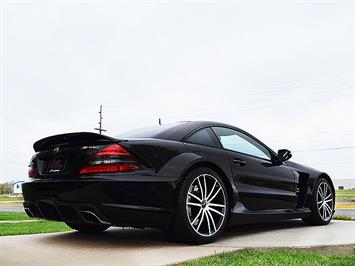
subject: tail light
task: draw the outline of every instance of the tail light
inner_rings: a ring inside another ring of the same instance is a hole
[[[28,171],[28,175],[30,178],[34,178],[38,177],[38,172],[36,168],[32,165],[29,165]]]
[[[126,149],[117,144],[112,145],[108,146],[96,153],[93,159],[86,165],[80,170],[80,174],[94,174],[103,173],[124,172],[136,170],[140,168],[137,161],[134,158]]]
[[[31,178],[37,178],[39,175],[36,164],[36,161],[37,153],[33,155],[30,161],[30,163],[28,167],[29,167],[28,170],[28,177]]]

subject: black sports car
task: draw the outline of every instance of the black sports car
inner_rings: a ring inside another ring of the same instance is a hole
[[[307,224],[316,225],[324,225],[329,223],[334,212],[335,191],[331,179],[326,173],[288,161],[291,157],[291,152],[287,150],[280,150],[276,153],[256,138],[241,129],[222,123],[197,121],[199,122],[182,122],[128,133],[114,138],[93,133],[72,133],[53,136],[37,141],[34,145],[35,154],[31,160],[29,170],[31,181],[23,184],[24,206],[27,214],[32,217],[63,221],[78,232],[100,232],[111,226],[148,227],[159,228],[172,233],[178,240],[196,243],[206,243],[215,240],[228,225],[300,218]]]

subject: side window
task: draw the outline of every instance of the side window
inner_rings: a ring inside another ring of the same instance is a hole
[[[213,139],[213,133],[210,128],[206,128],[199,130],[191,135],[187,138],[185,140],[186,142],[203,145],[211,146],[216,147],[217,145],[216,146],[217,139],[216,141]],[[211,132],[212,134],[210,134]]]
[[[218,127],[213,127],[214,132],[215,132],[224,148],[230,150],[262,158],[267,159],[271,159],[271,156],[268,150],[256,141],[250,137],[238,131],[226,128]]]

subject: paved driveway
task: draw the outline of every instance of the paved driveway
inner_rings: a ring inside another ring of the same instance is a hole
[[[194,246],[174,243],[159,231],[148,229],[143,230],[133,229],[124,230],[117,228],[111,229],[100,235],[80,235],[74,232],[66,233],[0,237],[0,261],[2,265],[133,265],[159,265],[173,263],[226,251],[236,250],[247,247],[279,247],[300,246],[298,247],[343,244],[355,244],[355,222],[333,221],[330,225],[314,227],[305,225],[297,220],[274,224],[242,226],[228,230],[219,241],[208,245]]]

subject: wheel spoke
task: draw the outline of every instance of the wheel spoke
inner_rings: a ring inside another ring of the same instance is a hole
[[[324,201],[327,203],[328,202],[332,202],[332,199],[329,199]]]
[[[219,191],[223,190],[222,189],[222,187],[219,187],[215,194],[209,199],[210,202],[218,195]]]
[[[212,209],[209,205],[208,210],[209,210],[214,212],[224,217],[224,214],[221,212],[213,208]]]
[[[209,216],[212,222],[212,223],[214,230],[215,232],[216,230],[216,228],[214,220],[212,215],[208,209],[207,208],[207,213]]]
[[[324,205],[326,210],[326,214],[329,214],[326,216],[331,216],[331,210],[329,206],[325,204],[326,205]]]
[[[328,187],[324,182],[324,199],[327,194]]]
[[[203,209],[201,219],[196,230],[199,231],[199,229],[204,219],[205,213],[205,212]]]
[[[204,199],[204,191],[203,191],[201,183],[199,177],[197,179],[201,192],[201,198]]]
[[[206,210],[205,213],[205,214],[208,226],[208,231],[210,235],[211,233],[211,228],[210,223],[209,216]]]
[[[196,206],[202,208],[201,204],[189,202],[188,201],[187,205],[194,206]]]
[[[319,186],[319,191],[318,192],[322,200],[324,196],[322,195],[324,195],[323,192],[322,188],[323,187]]]
[[[202,202],[202,199],[201,199],[195,195],[190,192],[188,192],[188,196],[189,195],[196,199],[200,202]]]
[[[202,212],[204,210],[201,208],[198,213],[194,219],[191,223],[192,227]]]
[[[211,190],[206,198],[208,200],[213,192],[215,187],[217,183],[217,180],[215,180],[214,184]]]
[[[332,196],[332,193],[329,194],[324,198],[327,199]]]
[[[329,210],[330,213],[332,210],[332,208],[326,203],[323,205],[325,206],[327,210]]]
[[[209,203],[209,208],[210,206],[215,207],[219,207],[224,208],[225,206],[226,205],[212,203]]]
[[[202,199],[206,199],[207,191],[206,179],[206,175],[203,175],[204,187],[205,190],[204,191],[205,195],[204,193],[204,198]]]
[[[317,204],[318,205],[323,203],[322,199],[321,201],[318,201]]]

